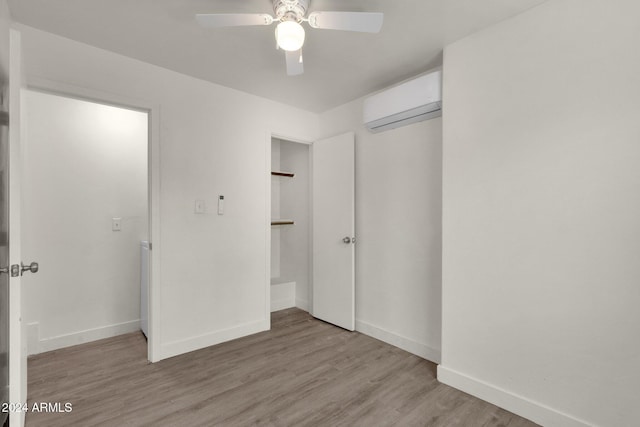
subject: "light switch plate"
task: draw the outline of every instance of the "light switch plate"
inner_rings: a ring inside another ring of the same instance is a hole
[[[116,218],[112,218],[112,231],[121,231],[122,223],[122,218],[118,217],[114,217]]]
[[[206,209],[204,200],[195,200],[194,207],[194,213],[198,214],[202,214],[206,212],[205,211]]]

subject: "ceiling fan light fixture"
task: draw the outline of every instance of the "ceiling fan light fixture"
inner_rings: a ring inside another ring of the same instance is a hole
[[[305,32],[303,27],[298,22],[292,21],[283,21],[278,24],[275,30],[275,35],[278,46],[285,51],[297,51],[303,46],[305,38]]]

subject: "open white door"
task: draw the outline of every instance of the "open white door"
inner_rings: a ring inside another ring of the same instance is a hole
[[[10,338],[9,363],[10,368],[9,385],[9,398],[12,403],[26,403],[27,393],[27,354],[22,321],[22,305],[20,276],[23,272],[21,268],[22,259],[21,244],[21,178],[22,170],[21,141],[21,98],[22,78],[20,33],[11,29],[10,36],[10,88],[9,97],[10,101],[9,134],[9,179],[10,183],[9,198],[9,255],[12,272],[9,284],[10,308],[9,312]],[[23,426],[25,419],[25,411],[11,411],[10,416],[10,426]],[[20,270],[17,276],[15,270]]]
[[[355,330],[355,253],[354,249],[355,237],[355,138],[352,132],[315,142],[312,147],[313,229],[313,284],[312,315],[317,318],[349,330]]]

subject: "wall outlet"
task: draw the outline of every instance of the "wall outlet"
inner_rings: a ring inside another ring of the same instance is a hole
[[[205,213],[206,209],[205,203],[204,200],[195,200],[194,209],[194,213],[198,214],[202,214]]]
[[[118,217],[116,218],[112,218],[112,231],[121,231],[122,223],[122,218]]]

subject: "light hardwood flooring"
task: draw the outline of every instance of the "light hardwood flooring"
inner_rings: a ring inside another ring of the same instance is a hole
[[[438,382],[436,378],[436,365],[397,348],[356,332],[348,332],[313,318],[301,310],[289,309],[272,314],[272,330],[200,350],[152,364],[146,361],[146,341],[140,333],[129,334],[41,354],[30,358],[28,364],[28,400],[30,408],[35,402],[70,402],[74,406],[70,413],[27,413],[26,427],[47,426],[250,426],[470,426],[523,427],[536,426],[532,422]]]

